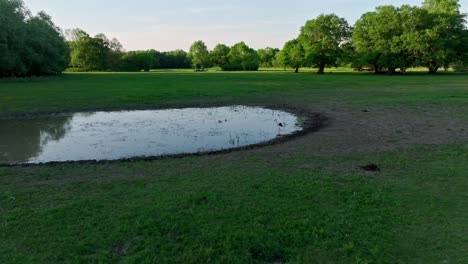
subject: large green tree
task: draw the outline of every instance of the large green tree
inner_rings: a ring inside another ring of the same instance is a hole
[[[446,68],[455,63],[462,61],[465,57],[467,47],[464,15],[460,13],[458,1],[454,0],[431,0],[423,2],[423,7],[415,7],[404,5],[400,7],[388,6],[377,7],[375,11],[364,14],[355,24],[352,42],[356,52],[354,58],[356,58],[355,64],[369,65],[377,72],[385,71],[392,73],[398,68],[403,69],[413,66],[426,66],[430,73],[436,73],[441,66]]]
[[[277,63],[284,67],[289,67],[295,69],[296,74],[299,72],[299,68],[305,65],[305,51],[303,46],[301,42],[296,39],[286,42],[282,50],[276,55],[276,59]]]
[[[230,47],[224,44],[217,44],[214,49],[210,52],[210,56],[211,60],[215,66],[222,67],[228,64],[228,55],[230,51]]]
[[[50,17],[42,11],[34,17],[25,6],[21,0],[0,0],[0,77],[17,76],[45,75],[61,73],[68,66],[68,48],[59,28],[54,25]]]
[[[351,35],[351,29],[345,19],[341,18],[334,14],[329,15],[321,15],[315,19],[306,22],[305,26],[302,27],[299,39],[304,47],[306,52],[306,62],[309,66],[318,67],[318,74],[323,74],[326,66],[336,66],[343,53],[342,45],[348,41]]]
[[[69,50],[64,38],[61,34],[59,28],[55,26],[50,17],[45,12],[40,12],[38,15],[33,17],[28,20],[27,32],[30,37],[26,39],[26,56],[24,60],[29,70],[29,74],[33,75],[56,74],[61,72],[68,67],[69,59]]]
[[[203,41],[199,40],[194,42],[190,48],[189,55],[192,61],[194,67],[198,70],[203,70],[210,65],[210,57],[209,52],[207,46]]]
[[[375,11],[366,13],[355,23],[352,42],[356,50],[358,57],[362,66],[371,66],[377,73],[385,71],[393,74],[397,68],[403,69],[410,66],[414,63],[415,59],[408,46],[404,44],[402,37],[405,33],[403,24],[416,27],[415,21],[406,20],[402,13],[403,8],[407,14],[407,17],[411,17],[414,13],[415,17],[417,9],[405,6],[401,9],[393,6],[378,6]]]
[[[74,29],[67,32],[69,40],[71,62],[71,66],[80,70],[85,71],[107,70],[111,68],[108,62],[109,54],[111,50],[109,46],[109,41],[103,34],[99,34],[94,37],[92,37],[84,31],[80,29]]]
[[[449,66],[462,60],[466,57],[468,43],[466,41],[466,26],[465,15],[460,12],[459,0],[425,0],[422,7],[429,13],[425,20],[428,25],[422,33],[418,34],[419,40],[417,49],[415,49],[421,59],[421,64],[425,66],[429,69],[429,73],[436,73],[439,68],[443,67],[448,68]]]

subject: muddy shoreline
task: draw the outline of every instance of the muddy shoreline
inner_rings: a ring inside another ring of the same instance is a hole
[[[105,164],[126,162],[149,161],[180,158],[206,156],[224,154],[234,152],[259,148],[266,146],[279,144],[290,140],[299,137],[315,132],[329,125],[329,119],[324,115],[320,113],[313,113],[300,108],[283,105],[257,105],[241,104],[247,106],[264,108],[284,111],[295,115],[303,121],[301,125],[302,129],[291,134],[278,137],[274,139],[264,142],[241,147],[212,151],[206,151],[194,153],[186,153],[169,155],[147,156],[110,160],[89,160],[75,161],[53,162],[30,164],[0,164],[0,168],[26,167],[49,166],[68,164],[82,164],[86,165],[97,164]],[[171,105],[166,107],[161,105],[156,107],[138,107],[128,108],[124,107],[118,108],[105,108],[83,109],[75,111],[70,110],[58,112],[42,112],[28,113],[6,114],[0,114],[0,119],[4,120],[15,119],[24,119],[66,116],[75,113],[119,111],[154,110],[189,108],[207,108],[229,106],[234,106],[238,104],[227,105],[223,104],[188,104],[183,106],[179,105]]]

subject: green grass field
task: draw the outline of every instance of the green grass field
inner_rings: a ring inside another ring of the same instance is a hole
[[[468,74],[445,73],[431,76],[413,72],[403,76],[377,76],[370,74],[336,72],[321,76],[310,73],[271,72],[241,73],[158,71],[147,73],[79,73],[47,78],[0,80],[0,117],[5,118],[28,114],[105,109],[147,109],[168,107],[242,104],[281,107],[293,107],[323,114],[329,118],[328,125],[321,130],[277,145],[223,154],[151,161],[47,165],[27,167],[0,167],[0,263],[396,263],[468,263]],[[377,163],[383,171],[375,173],[363,172],[358,166]]]

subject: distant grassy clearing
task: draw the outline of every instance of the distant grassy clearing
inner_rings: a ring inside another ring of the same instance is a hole
[[[268,72],[234,73],[214,72],[200,73],[171,71],[169,72],[141,73],[123,73],[119,74],[107,73],[69,74],[59,77],[49,77],[32,79],[0,80],[0,113],[3,115],[11,113],[63,111],[94,109],[143,108],[160,107],[164,105],[192,105],[214,103],[242,103],[258,101],[268,104],[285,96],[289,98],[300,97],[314,103],[326,101],[358,105],[378,103],[399,104],[439,104],[464,105],[468,103],[468,92],[466,88],[468,75],[464,74],[442,74],[434,76],[423,74],[414,74],[406,76],[376,76],[372,74],[353,74],[349,73],[318,75],[309,73],[295,74],[288,72]]]

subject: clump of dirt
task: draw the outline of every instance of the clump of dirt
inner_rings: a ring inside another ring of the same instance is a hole
[[[359,166],[360,169],[367,172],[381,172],[381,168],[378,165],[374,164],[370,164],[363,166]]]

